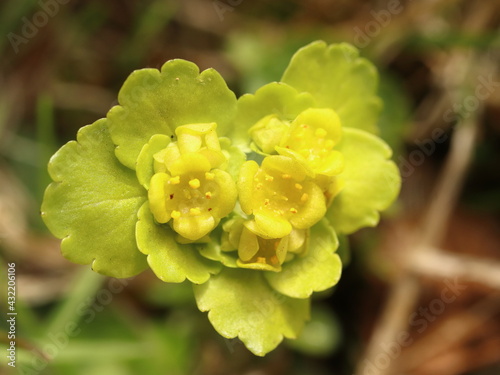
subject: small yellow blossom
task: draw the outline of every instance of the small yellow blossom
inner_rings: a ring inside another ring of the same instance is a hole
[[[255,161],[248,161],[242,166],[238,183],[239,199],[242,210],[248,215],[253,214],[255,219],[255,231],[264,237],[275,238],[283,238],[292,231],[292,226],[301,229],[309,228],[322,218],[326,210],[325,198],[321,189],[317,184],[307,178],[306,170],[300,163],[289,157],[277,155],[265,157],[260,168]]]
[[[176,128],[177,142],[181,154],[192,152],[197,152],[205,156],[209,161],[212,167],[215,168],[221,165],[226,159],[221,150],[219,139],[216,132],[217,125],[214,123],[208,123],[206,124],[195,124],[180,126]]]
[[[264,153],[268,154],[275,153],[275,147],[280,144],[281,140],[289,128],[289,123],[279,119],[277,115],[272,114],[264,117],[248,130],[254,142]]]
[[[292,259],[298,254],[302,255],[306,252],[307,244],[308,230],[302,229],[294,229],[286,236],[282,238],[270,238],[260,235],[254,221],[246,221],[242,218],[238,217],[228,221],[223,225],[224,233],[222,245],[224,251],[238,250],[238,259],[236,263],[239,267],[253,269],[279,272],[283,263]]]
[[[206,157],[212,168],[220,167],[226,160],[220,146],[219,140],[217,136],[216,129],[217,125],[214,123],[206,124],[193,124],[180,126],[176,128],[177,142],[172,142],[164,149],[154,155],[154,167],[156,172],[166,172],[172,163],[179,159],[182,154],[191,153],[198,153]]]
[[[235,183],[228,173],[217,168],[227,160],[222,152],[216,132],[216,123],[193,124],[176,127],[177,142],[172,142],[164,149],[154,155],[154,167],[155,173],[151,179],[148,195],[151,210],[157,222],[162,223],[171,222],[173,229],[182,237],[190,241],[200,240],[214,229],[222,218],[231,212],[236,202],[237,193]]]
[[[169,173],[161,172],[154,174],[151,180],[148,196],[151,210],[157,222],[166,223],[173,219],[172,228],[184,238],[194,241],[198,240],[210,232],[219,223],[220,219],[230,213],[234,207],[237,195],[235,183],[227,172],[217,169],[212,169],[207,157],[199,153],[186,153],[170,164]]]
[[[338,151],[334,150],[334,146],[338,143],[341,137],[341,126],[339,116],[331,109],[324,109],[312,108],[304,111],[297,116],[290,126],[289,130],[283,138],[276,150],[279,154],[291,157],[301,163],[312,177],[318,175],[334,176],[342,172],[344,166],[343,155]]]

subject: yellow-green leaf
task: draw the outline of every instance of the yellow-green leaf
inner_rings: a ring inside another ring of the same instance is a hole
[[[64,256],[75,263],[86,264],[91,263],[94,271],[113,277],[131,277],[147,268],[146,257],[138,250],[135,239],[135,227],[138,209],[146,199],[146,191],[138,182],[134,172],[120,164],[114,154],[114,146],[109,136],[106,119],[102,119],[79,130],[76,141],[72,141],[63,146],[51,159],[49,166],[49,173],[54,182],[47,188],[41,210],[44,222],[55,236],[62,239],[61,248]]]
[[[272,289],[264,277],[261,271],[226,268],[203,285],[194,285],[195,296],[200,311],[208,311],[208,317],[213,326],[223,337],[230,338],[238,337],[253,354],[263,356],[274,349],[285,338],[296,338],[310,314],[310,300],[290,298],[279,293]]]

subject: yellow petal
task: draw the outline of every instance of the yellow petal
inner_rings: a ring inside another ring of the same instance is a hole
[[[290,217],[290,221],[293,226],[300,229],[305,229],[310,227],[319,221],[326,213],[326,204],[325,197],[321,189],[314,182],[304,182],[304,194],[308,194],[308,198],[298,212]]]
[[[313,133],[315,137],[318,137],[317,130],[322,129],[324,133],[322,138],[327,138],[332,139],[335,144],[339,142],[341,137],[341,124],[340,119],[336,112],[329,108],[309,108],[299,114],[292,123],[291,128],[291,133],[298,131],[299,127],[305,124],[309,126],[313,129]]]
[[[289,176],[297,181],[301,181],[307,176],[307,172],[303,165],[299,163],[294,159],[286,156],[276,155],[265,157],[262,163],[262,169],[267,170],[273,170],[279,172],[283,176]]]
[[[245,227],[243,227],[240,238],[238,249],[238,256],[242,261],[247,262],[251,260],[257,253],[259,249],[259,245],[258,241],[257,236]]]
[[[171,174],[175,176],[180,175],[191,173],[202,172],[208,172],[211,167],[210,163],[206,157],[198,153],[186,153],[188,154],[183,154],[176,160],[169,165],[169,170]]]
[[[281,269],[281,265],[277,266],[276,267],[266,263],[244,263],[239,258],[236,262],[237,266],[241,268],[251,269],[255,270],[266,271],[280,272],[282,268]]]
[[[275,146],[279,145],[280,142],[289,127],[289,124],[280,120],[274,113],[261,119],[249,129],[249,133],[256,145],[265,153],[269,154],[275,152]]]
[[[173,227],[176,232],[182,236],[190,240],[194,241],[198,240],[209,233],[217,224],[213,217],[209,213],[205,211],[196,216],[188,215],[183,215],[178,219],[173,220]]]
[[[317,173],[329,176],[334,176],[339,174],[343,171],[344,167],[344,159],[343,154],[335,150],[329,152],[316,163],[313,163],[313,170]]]
[[[284,219],[279,216],[275,215],[271,215],[264,213],[259,212],[255,214],[255,222],[257,234],[258,233],[269,238],[280,238],[284,237],[290,233],[292,229],[292,226],[288,220]]]
[[[178,147],[176,143],[170,143],[166,148],[158,152],[153,156],[154,160],[154,166],[155,172],[165,172],[168,168],[171,163],[176,160],[180,157],[180,152]]]
[[[237,185],[239,197],[239,201],[242,209],[246,214],[251,214],[254,204],[254,178],[259,169],[258,164],[254,161],[247,161],[241,167],[238,181]]]
[[[196,124],[184,125],[177,128],[176,132],[178,139],[177,143],[182,154],[189,153],[199,153],[205,156],[209,161],[211,165],[211,168],[216,168],[227,160],[222,152],[216,131],[217,123],[204,123],[202,124]]]
[[[305,174],[312,178],[316,177],[315,176],[315,171],[311,168],[312,166],[308,163],[307,159],[298,152],[294,150],[287,148],[277,146],[276,151],[281,155],[289,158],[298,162],[305,171]]]
[[[213,203],[211,212],[214,217],[221,218],[226,216],[233,210],[236,203],[237,198],[238,194],[236,184],[231,176],[227,172],[217,169],[211,171],[214,175],[214,181],[218,186],[218,192],[215,198],[212,192],[210,198]]]
[[[289,241],[288,252],[292,252],[298,254],[302,254],[307,247],[307,243],[309,232],[309,230],[300,229],[294,228],[291,232],[289,236]]]
[[[222,227],[224,232],[223,233],[223,240],[221,244],[221,250],[226,251],[236,250],[238,248],[242,231],[243,231],[243,225],[244,219],[240,217],[235,217],[225,222]]]
[[[148,192],[148,197],[151,211],[156,221],[160,223],[165,223],[169,221],[171,217],[170,212],[166,210],[165,203],[165,198],[166,194],[165,190],[165,186],[169,179],[170,179],[170,175],[163,173],[156,173],[152,178],[150,184],[150,188]]]

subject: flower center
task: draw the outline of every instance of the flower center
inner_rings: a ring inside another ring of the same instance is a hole
[[[286,217],[297,213],[299,209],[308,199],[308,194],[303,192],[303,186],[298,182],[289,174],[277,171],[260,169],[254,177],[254,185],[256,197],[259,204],[258,209],[271,212],[270,213]]]
[[[213,198],[217,198],[219,191],[219,187],[214,180],[214,174],[210,172],[203,173],[199,172],[183,175],[178,175],[170,178],[166,181],[165,188],[165,209],[171,211],[171,218],[177,219],[184,215],[189,216],[198,216],[203,212],[208,212],[212,211]]]
[[[333,139],[327,137],[328,133],[324,128],[314,128],[306,124],[301,124],[291,135],[290,140],[290,144],[285,145],[285,148],[293,148],[308,161],[312,165],[313,169],[318,166],[329,152],[333,149],[335,143]]]
[[[341,139],[341,128],[340,121],[337,114],[333,110],[327,109],[308,109],[297,116],[295,120],[293,121],[287,134],[276,149],[279,154],[291,157],[298,161],[308,170],[308,174],[314,178],[317,174],[331,176],[337,175],[342,172],[344,163],[342,154],[333,148]]]

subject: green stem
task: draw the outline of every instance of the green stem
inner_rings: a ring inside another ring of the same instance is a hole
[[[39,95],[37,102],[36,111],[37,133],[37,140],[39,156],[37,197],[41,202],[45,188],[51,181],[46,168],[48,162],[51,156],[56,150],[57,144],[55,136],[54,121],[53,106],[52,99],[46,95]]]
[[[100,275],[85,268],[76,279],[74,285],[68,289],[69,291],[66,300],[61,303],[49,320],[43,338],[44,340],[48,340],[48,335],[65,331],[70,324],[78,324],[82,316],[80,312],[84,305],[94,298],[104,279],[104,276]]]

